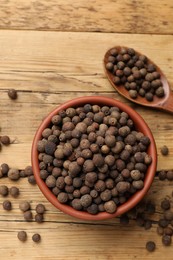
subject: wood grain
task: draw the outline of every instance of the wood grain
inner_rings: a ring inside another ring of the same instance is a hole
[[[152,131],[155,138],[158,150],[158,170],[163,169],[169,169],[173,168],[172,162],[173,146],[171,141],[173,125],[172,115],[166,113],[148,109],[131,103],[118,95],[105,77],[102,62],[105,50],[115,45],[115,38],[117,45],[124,45],[135,47],[147,55],[160,66],[167,77],[171,85],[173,85],[173,76],[172,72],[173,64],[173,57],[172,46],[173,36],[157,36],[118,34],[108,34],[47,32],[21,31],[1,31],[0,38],[0,86],[1,100],[0,104],[1,118],[1,135],[8,134],[12,140],[10,147],[3,147],[0,159],[0,163],[6,162],[13,166],[20,168],[30,164],[30,153],[33,136],[42,119],[54,108],[61,103],[73,98],[85,95],[104,95],[118,99],[128,104],[141,114],[148,124]],[[18,99],[12,102],[7,95],[8,88],[14,88],[18,90]],[[165,157],[161,156],[160,147],[165,144],[169,145],[170,155],[166,157],[166,164]],[[147,44],[149,37],[151,41],[150,45]],[[15,153],[15,160],[12,158]]]
[[[117,0],[103,0],[101,1],[97,0],[93,1],[77,0],[73,1],[53,0],[45,1],[47,0],[34,0],[30,1],[20,0],[16,2],[12,0],[1,0],[0,17],[0,29],[14,29],[45,30],[68,31],[112,32],[127,33],[143,33],[168,34],[172,34],[173,28],[173,18],[172,14],[173,6],[172,0],[163,1],[165,0],[158,1],[156,0],[151,1],[149,0],[123,0],[125,1]]]
[[[173,251],[172,247],[168,250],[162,245],[161,238],[156,233],[157,224],[158,220],[163,214],[160,208],[160,202],[167,196],[171,199],[172,185],[167,181],[160,181],[156,178],[145,200],[150,200],[156,202],[156,214],[149,216],[153,223],[152,229],[148,230],[138,226],[135,221],[131,219],[128,226],[120,225],[118,217],[107,221],[88,222],[76,219],[64,214],[53,207],[43,196],[37,186],[29,185],[26,178],[20,179],[17,183],[6,178],[0,180],[0,185],[4,184],[9,187],[16,185],[20,188],[20,193],[19,197],[15,199],[10,196],[8,196],[12,203],[13,208],[11,212],[7,212],[0,207],[0,231],[1,241],[0,254],[6,256],[6,259],[13,259],[19,260],[24,258],[29,259],[82,259],[136,259],[155,259],[159,258],[164,260],[166,255],[168,260],[171,260]],[[24,221],[23,214],[19,209],[19,203],[25,200],[31,202],[31,209],[34,217],[37,203],[44,203],[46,210],[44,217],[44,223],[37,224],[35,221],[29,222]],[[145,243],[150,240],[154,240],[157,246],[157,250],[152,254],[147,252],[145,248]],[[28,235],[28,239],[24,244],[17,239],[17,232],[24,229]],[[41,243],[35,244],[32,240],[32,234],[39,233],[42,238]],[[5,198],[0,196],[0,206]]]

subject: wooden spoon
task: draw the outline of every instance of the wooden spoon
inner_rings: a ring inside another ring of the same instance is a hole
[[[128,90],[123,86],[125,85],[115,85],[115,83],[113,81],[114,76],[115,76],[113,73],[106,69],[106,63],[108,62],[108,58],[110,55],[110,50],[114,48],[118,49],[119,51],[121,48],[125,48],[126,49],[128,47],[120,46],[115,46],[107,51],[104,57],[104,67],[106,75],[108,78],[113,87],[123,96],[131,101],[141,105],[167,111],[168,112],[173,113],[173,95],[170,89],[170,87],[165,75],[163,73],[159,67],[147,57],[149,63],[150,63],[154,64],[157,70],[160,74],[160,79],[162,82],[165,94],[163,97],[156,97],[158,96],[154,95],[153,101],[147,101],[145,98],[138,95],[136,99],[131,98],[129,95]],[[142,54],[138,52],[135,49],[136,54],[141,55],[143,55]]]

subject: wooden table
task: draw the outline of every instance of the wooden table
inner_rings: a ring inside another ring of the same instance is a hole
[[[8,163],[10,167],[22,169],[31,164],[31,147],[33,136],[42,119],[56,106],[70,99],[81,96],[94,95],[103,95],[114,98],[126,103],[140,113],[152,130],[158,148],[158,169],[173,169],[173,141],[173,116],[167,113],[149,109],[130,103],[119,95],[111,86],[105,76],[102,62],[104,54],[109,48],[115,45],[123,45],[135,48],[148,56],[162,68],[170,83],[173,87],[173,5],[172,0],[151,1],[147,0],[126,0],[122,1],[104,0],[89,1],[79,0],[74,1],[52,0],[29,1],[21,0],[16,1],[8,0],[2,0],[0,8],[0,101],[0,122],[1,130],[0,135],[9,135],[12,142],[8,147],[3,146],[0,155],[0,164],[4,162]],[[2,203],[5,198],[0,197],[0,257],[7,259],[93,259],[125,259],[173,259],[173,247],[166,248],[162,244],[161,239],[156,233],[157,222],[161,214],[160,207],[160,201],[167,195],[171,197],[173,183],[168,181],[159,181],[157,176],[146,198],[156,202],[156,213],[152,219],[154,224],[150,230],[139,227],[132,220],[128,226],[120,225],[119,218],[98,222],[89,222],[76,219],[62,213],[52,206],[44,197],[37,186],[30,185],[25,178],[15,183],[6,178],[0,179],[0,184],[5,184],[9,187],[16,184],[20,189],[20,195],[18,199],[9,197],[12,202],[13,208],[11,212],[7,212],[2,209]],[[31,202],[33,214],[35,214],[35,206],[39,203],[44,203],[46,207],[45,222],[41,224],[33,222],[25,222],[18,206],[19,201],[27,200]],[[157,247],[155,252],[149,254],[144,247],[149,239],[155,241]],[[24,244],[16,238],[18,230],[26,230],[28,234],[28,240]],[[9,88],[15,88],[18,92],[18,98],[15,102],[8,98],[7,92]],[[35,244],[30,237],[36,232],[40,233],[42,240],[40,244]],[[165,144],[169,147],[169,156],[165,157],[160,154],[160,147]]]

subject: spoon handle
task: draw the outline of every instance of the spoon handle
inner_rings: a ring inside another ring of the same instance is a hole
[[[171,92],[169,96],[166,100],[162,105],[162,109],[171,113],[173,113],[173,93]]]

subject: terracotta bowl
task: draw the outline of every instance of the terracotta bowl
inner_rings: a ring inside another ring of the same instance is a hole
[[[32,165],[34,174],[37,184],[44,195],[55,207],[63,212],[72,216],[78,218],[85,220],[100,220],[109,219],[123,214],[128,211],[141,201],[149,189],[151,185],[154,178],[156,169],[157,161],[157,155],[155,142],[151,131],[141,116],[135,111],[130,107],[120,101],[102,96],[90,96],[86,97],[82,97],[71,100],[61,105],[53,110],[44,120],[39,127],[35,135],[32,146]],[[39,171],[39,165],[37,147],[37,142],[41,139],[41,135],[43,130],[50,125],[51,120],[52,116],[56,115],[60,110],[66,109],[69,107],[77,107],[82,106],[87,103],[100,105],[115,106],[119,107],[121,111],[127,112],[131,118],[134,122],[136,130],[140,131],[150,138],[151,143],[148,149],[148,153],[152,158],[152,162],[147,171],[145,176],[144,185],[143,189],[138,191],[134,194],[123,204],[118,207],[116,212],[112,214],[105,212],[101,212],[95,215],[93,215],[83,211],[78,211],[74,209],[70,206],[65,204],[61,204],[56,197],[46,185],[44,181],[40,178]]]

